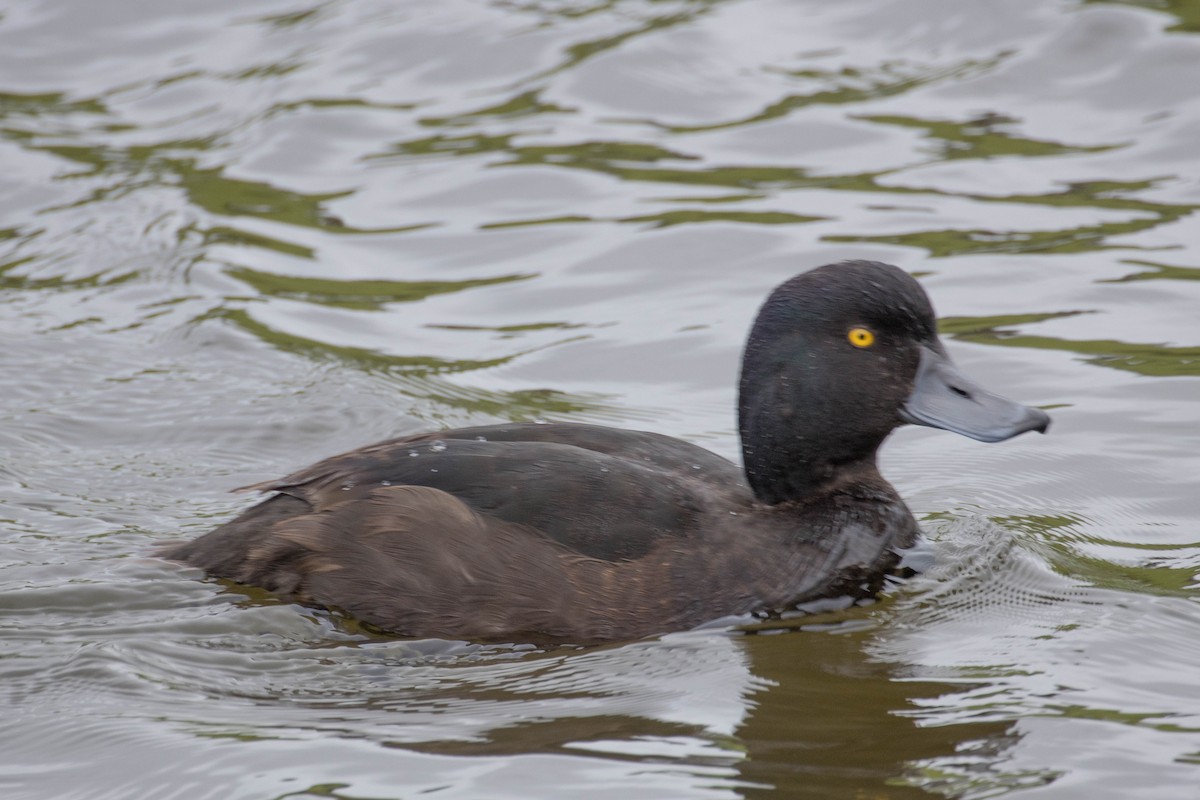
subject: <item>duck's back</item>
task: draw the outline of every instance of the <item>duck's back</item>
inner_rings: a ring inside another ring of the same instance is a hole
[[[579,424],[510,424],[449,430],[390,440],[328,459],[280,480],[248,487],[291,494],[318,509],[338,502],[357,487],[408,485],[435,488],[454,496],[476,512],[532,529],[584,556],[613,560],[642,558],[663,536],[688,536],[700,529],[699,517],[715,506],[734,507],[754,501],[740,469],[728,460],[693,444],[660,434]]]

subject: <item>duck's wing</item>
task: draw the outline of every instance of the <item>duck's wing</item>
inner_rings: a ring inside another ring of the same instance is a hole
[[[627,564],[583,557],[532,530],[477,512],[447,493],[427,486],[375,486],[350,492],[355,496],[313,512],[283,518],[256,533],[256,541],[228,577],[311,603],[344,609],[356,618],[389,631],[411,635],[479,639],[569,639],[580,643],[641,636],[677,622],[672,618],[680,612],[669,593],[661,597],[652,592],[656,564],[648,561]]]
[[[692,626],[724,615],[748,613],[762,607],[783,574],[796,568],[796,558],[763,558],[755,538],[726,535],[703,537],[682,553],[674,542],[661,540],[646,558],[626,562],[587,557],[531,529],[480,513],[446,492],[431,487],[376,485],[351,489],[346,498],[310,512],[282,516],[249,532],[251,544],[225,576],[304,602],[341,609],[360,620],[391,632],[417,636],[516,641],[569,641],[579,644],[634,638]],[[258,507],[303,502],[288,495],[276,495]],[[213,532],[235,531],[239,520]]]
[[[366,513],[365,493],[376,487],[421,486],[442,490],[482,516],[517,525],[531,537],[543,537],[578,555],[614,561],[641,559],[665,539],[685,539],[706,529],[705,515],[752,502],[738,467],[701,447],[656,434],[583,425],[529,424],[469,428],[395,439],[332,457],[280,480],[246,487],[279,493],[205,536],[167,551],[165,556],[197,565],[216,575],[234,578],[248,550],[258,545],[266,529],[292,517],[338,508],[343,527],[352,527],[357,513]],[[436,544],[441,534],[440,506],[434,504],[425,511],[424,535]]]
[[[728,460],[700,446],[664,434],[574,423],[512,423],[463,428],[412,435],[385,441],[329,458],[278,480],[251,485],[245,489],[283,491],[291,487],[324,482],[342,475],[358,474],[364,478],[387,479],[402,456],[417,458],[424,455],[452,458],[444,454],[453,446],[455,455],[490,455],[497,458],[507,458],[515,469],[521,469],[520,457],[549,451],[553,449],[491,447],[487,445],[520,444],[560,445],[572,449],[563,456],[576,459],[583,465],[593,462],[612,467],[595,456],[608,456],[626,463],[671,474],[686,475],[717,484],[736,486],[745,484],[742,470]],[[478,443],[464,449],[462,442]],[[433,468],[422,461],[422,469]],[[438,484],[419,481],[423,486]]]

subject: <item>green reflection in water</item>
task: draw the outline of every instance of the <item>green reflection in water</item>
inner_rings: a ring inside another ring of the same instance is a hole
[[[984,334],[1007,335],[1012,333],[998,330],[1002,328],[1009,328],[1020,325],[1037,323],[1052,319],[1064,318],[1094,312],[1077,310],[1073,311],[970,317],[943,317],[938,320],[938,329],[940,334],[969,340],[971,336]]]
[[[466,134],[457,136],[438,135],[396,143],[390,150],[384,153],[365,156],[367,160],[387,158],[397,156],[466,156],[487,153],[508,151],[514,134],[489,135],[483,134]]]
[[[479,226],[485,230],[558,224],[613,221],[621,223],[649,224],[657,229],[683,224],[718,222],[730,222],[767,225],[798,224],[825,220],[829,218],[774,211],[716,211],[681,209],[654,214],[625,217],[609,220],[578,215],[489,223]]]
[[[1018,119],[995,114],[988,114],[963,123],[925,120],[913,117],[880,115],[863,116],[859,118],[873,122],[923,130],[927,138],[936,141],[936,153],[941,160],[972,159],[1006,156],[1037,157],[1100,152],[1116,149],[1118,145],[1096,146],[1071,146],[1049,141],[1024,138],[998,129],[1002,126],[1016,124]]]
[[[945,229],[884,236],[830,235],[822,237],[824,241],[846,243],[868,243],[898,245],[925,249],[932,258],[985,253],[1063,253],[1109,249],[1101,242],[1107,234],[1132,232],[1127,227],[1118,226],[1092,226],[1060,231],[1025,231],[965,230]]]
[[[1178,22],[1165,30],[1171,31],[1179,31],[1193,33],[1200,32],[1200,5],[1194,0],[1082,0],[1086,4],[1119,4],[1148,9],[1167,13],[1177,18]]]
[[[592,57],[616,48],[635,38],[653,32],[690,22],[698,17],[700,9],[695,12],[670,14],[651,18],[639,26],[614,35],[577,43],[569,46],[565,50],[567,57],[561,64],[537,77],[539,78],[570,69]]]
[[[542,388],[498,392],[459,386],[446,381],[428,380],[420,383],[410,382],[404,386],[405,393],[445,408],[454,408],[474,414],[515,421],[530,421],[542,419],[566,419],[572,421],[598,420],[603,421],[639,420],[645,421],[651,419],[650,415],[633,411],[613,402],[611,397],[598,394],[581,395]]]
[[[800,215],[786,212],[770,211],[753,212],[747,211],[714,211],[686,209],[662,212],[657,214],[622,218],[617,221],[629,223],[650,223],[655,227],[667,227],[680,224],[712,222],[732,222],[773,225],[784,224],[798,224],[826,220],[826,217]]]
[[[36,261],[38,256],[29,256],[4,264],[0,264],[0,290],[50,290],[67,289],[71,290],[104,286],[113,286],[138,278],[139,272],[133,271],[116,273],[106,270],[78,278],[70,278],[59,276],[40,278],[10,274],[22,266]]]
[[[372,155],[367,158],[387,158],[399,155],[412,156],[444,155],[467,156],[485,153],[506,153],[512,158],[497,165],[546,165],[585,169],[625,177],[630,168],[623,165],[655,163],[668,160],[697,161],[698,157],[669,150],[653,144],[617,141],[592,141],[563,145],[536,145],[517,147],[512,141],[516,134],[491,135],[479,134],[465,134],[457,136],[438,135],[395,143],[386,153]],[[633,171],[628,177],[643,179],[633,167]]]
[[[277,741],[283,737],[264,735],[260,733],[252,733],[245,731],[192,729],[188,733],[198,738],[216,740],[231,740],[243,742]]]
[[[54,132],[45,129],[47,120],[78,113],[107,114],[109,109],[98,99],[67,100],[61,93],[25,94],[4,93],[0,95],[0,136],[19,141],[30,150],[48,153],[86,168],[82,171],[56,177],[59,181],[101,176],[111,182],[92,191],[90,195],[71,204],[72,208],[100,202],[155,184],[181,187],[191,204],[210,213],[226,217],[249,217],[341,234],[406,232],[431,226],[429,222],[372,230],[349,227],[326,210],[329,203],[352,195],[352,190],[323,193],[302,193],[263,182],[227,177],[224,167],[200,167],[194,154],[213,150],[220,144],[220,136],[176,140],[120,148],[97,144],[77,144],[62,140],[79,134],[74,130],[60,132],[52,143],[38,144],[37,137]],[[313,251],[305,246],[219,224],[202,233],[206,243],[226,243],[265,248],[303,258],[313,258]],[[359,100],[311,99],[271,107],[267,117],[302,107],[377,107]],[[296,65],[282,64],[258,68],[233,77],[239,79],[268,77],[294,71]],[[201,76],[201,72],[191,71],[152,82],[157,87]],[[110,125],[100,127],[100,131],[127,130],[130,126]],[[31,130],[25,117],[38,121],[38,129]],[[385,106],[407,109],[412,106]]]
[[[548,24],[557,18],[570,20],[588,17],[611,10],[623,4],[624,0],[593,0],[589,2],[563,2],[559,0],[501,0],[497,5],[507,8],[542,16]]]
[[[1128,259],[1120,261],[1122,263],[1149,268],[1145,271],[1140,271],[1114,279],[1098,281],[1104,283],[1113,283],[1163,279],[1168,280],[1187,280],[1191,281],[1200,280],[1200,268],[1168,265],[1149,261]]]
[[[326,202],[352,195],[351,191],[317,194],[306,194],[278,188],[267,183],[234,179],[223,176],[221,168],[199,169],[191,159],[166,159],[162,164],[178,177],[193,203],[210,212],[222,215],[255,217],[295,225],[335,231],[343,230],[344,226],[332,219],[322,206]]]
[[[147,86],[159,89],[169,86],[173,84],[195,79],[206,77],[207,73],[202,70],[196,69],[168,75],[167,77],[153,79],[143,84],[135,84],[129,87],[125,87],[125,90]],[[135,126],[125,126],[125,129],[131,130],[136,129]]]
[[[301,226],[337,231],[347,230],[323,210],[322,203],[351,195],[350,191],[320,194],[306,194],[278,188],[267,183],[234,179],[223,176],[221,168],[198,168],[194,158],[165,155],[183,150],[208,150],[213,143],[206,140],[181,140],[146,146],[138,146],[117,150],[99,146],[67,145],[50,145],[33,147],[92,168],[88,174],[129,173],[129,188],[134,188],[152,177],[165,184],[176,183],[184,189],[192,203],[214,214],[232,216],[247,216]]]
[[[439,408],[451,408],[470,413],[520,421],[547,418],[559,418],[611,420],[639,418],[637,413],[612,404],[607,396],[574,394],[548,389],[497,391],[459,385],[440,376],[502,366],[522,356],[588,337],[576,336],[491,359],[473,360],[449,360],[426,356],[402,356],[385,354],[367,349],[342,346],[298,336],[274,329],[255,319],[244,309],[218,308],[192,321],[196,325],[215,318],[231,323],[276,349],[314,359],[334,358],[347,362],[364,371],[388,376],[407,397],[432,403]]]
[[[482,326],[459,324],[428,324],[423,327],[434,329],[458,331],[487,331],[503,334],[502,338],[512,338],[519,334],[524,333],[545,330],[571,330],[585,327],[585,325],[562,322],[544,322],[502,326]]]
[[[1050,231],[945,230],[921,231],[904,234],[877,236],[833,235],[823,237],[824,241],[891,244],[923,248],[933,257],[986,253],[1068,253],[1091,252],[1109,249],[1140,249],[1130,244],[1112,245],[1106,241],[1111,237],[1137,233],[1173,222],[1194,212],[1198,206],[1155,203],[1130,197],[1129,193],[1152,188],[1155,181],[1114,182],[1116,181],[1073,183],[1062,191],[1041,195],[1016,195],[1000,197],[963,195],[979,202],[1012,203],[1078,208],[1098,208],[1139,213],[1140,218]]]
[[[220,308],[206,314],[193,321],[198,323],[216,318],[230,322],[280,350],[319,358],[331,356],[356,364],[370,371],[399,371],[419,376],[462,372],[503,365],[530,350],[487,360],[449,360],[428,356],[409,356],[389,355],[368,349],[339,345],[298,336],[274,329],[256,320],[244,309]]]
[[[507,163],[542,164],[590,169],[623,177],[623,170],[630,169],[622,165],[655,163],[663,161],[697,161],[699,157],[677,152],[652,144],[637,142],[611,141],[589,141],[570,145],[539,145],[511,148],[515,160]]]
[[[1118,711],[1114,709],[1094,708],[1077,705],[1046,705],[1047,710],[1058,711],[1063,717],[1111,722],[1127,725],[1145,726],[1159,731],[1173,733],[1185,732],[1189,733],[1200,732],[1200,728],[1193,726],[1184,726],[1159,721],[1173,718],[1178,715],[1169,712],[1151,713],[1134,713]]]
[[[103,103],[96,99],[67,100],[63,93],[41,93],[29,94],[0,92],[0,120],[17,115],[28,115],[40,117],[47,115],[76,113],[105,114],[109,112]],[[25,138],[28,132],[3,130],[2,134],[11,135],[15,138]]]
[[[526,79],[522,83],[539,80],[573,68],[593,57],[619,47],[639,37],[690,23],[726,0],[684,0],[678,4],[685,10],[667,14],[650,15],[635,27],[608,36],[576,43],[565,48],[565,58],[560,64]],[[615,7],[618,3],[614,0],[602,0],[590,6],[582,6],[559,3],[531,2],[513,4],[513,8],[540,15],[552,24],[555,18],[579,18]],[[627,18],[638,12],[631,9],[622,17]],[[660,2],[649,4],[649,8],[653,9],[664,4]]]
[[[1068,311],[1043,314],[1027,314],[986,317],[949,317],[939,320],[939,330],[954,338],[975,343],[1065,351],[1086,355],[1085,362],[1150,376],[1200,376],[1200,347],[1174,347],[1156,344],[1129,343],[1112,340],[1069,340],[1051,337],[1023,335],[1003,328],[1090,312]]]
[[[672,133],[690,133],[712,131],[749,125],[785,117],[796,111],[810,106],[858,103],[899,95],[924,86],[948,79],[960,79],[990,70],[1000,63],[1006,54],[987,60],[969,60],[949,67],[933,68],[915,66],[904,62],[886,63],[872,70],[847,67],[836,70],[807,69],[783,71],[774,70],[796,78],[820,82],[828,87],[804,94],[792,94],[772,103],[757,113],[735,120],[714,124],[685,126],[667,125],[649,120],[641,121]]]
[[[343,108],[372,110],[377,111],[410,111],[418,106],[414,103],[377,103],[355,98],[310,98],[273,105],[264,117],[273,117],[280,113],[300,109],[339,109]]]
[[[216,226],[202,231],[203,238],[206,245],[234,245],[247,246],[268,249],[291,256],[306,259],[313,259],[316,252],[311,248],[263,235],[240,230],[236,228],[225,226]]]
[[[881,187],[875,183],[876,174],[811,176],[801,167],[749,166],[727,166],[690,169],[662,164],[671,161],[698,161],[698,157],[647,144],[605,141],[590,141],[569,145],[515,147],[507,151],[511,158],[493,165],[497,167],[543,165],[601,173],[625,181],[667,183],[694,186],[740,189],[763,193],[791,189],[815,188],[900,194],[929,193],[924,190]]]
[[[1118,247],[1107,242],[1112,237],[1139,233],[1177,220],[1193,212],[1197,206],[1155,203],[1130,196],[1155,187],[1155,180],[1078,182],[1045,194],[993,196],[880,184],[878,179],[893,172],[811,176],[803,167],[762,165],[689,168],[679,164],[701,160],[696,156],[650,143],[596,140],[565,144],[520,146],[514,142],[518,133],[439,135],[400,142],[368,158],[503,155],[494,167],[541,165],[595,172],[626,181],[663,183],[742,190],[740,194],[715,198],[682,198],[690,201],[733,202],[791,189],[822,189],[896,195],[924,195],[967,198],[979,202],[1129,211],[1135,218],[1057,230],[1014,231],[981,229],[920,231],[884,236],[862,235],[828,235],[824,241],[895,244],[924,248],[934,257],[979,253],[1079,253]],[[893,116],[864,119],[924,129],[931,140],[941,141],[939,160],[994,157],[1004,155],[1035,157],[1103,151],[1117,146],[1082,147],[1020,137],[998,129],[1014,121],[998,115],[961,123]],[[490,223],[488,227],[591,221],[584,215],[566,214],[548,218]],[[535,95],[528,93],[510,109],[533,114]],[[765,223],[811,221],[757,216],[732,220]],[[675,215],[666,224],[706,220]],[[503,111],[513,101],[477,113]],[[452,118],[457,125],[467,117]],[[646,221],[636,217],[623,221]],[[436,125],[448,120],[431,120]]]
[[[290,800],[297,798],[313,797],[318,798],[327,798],[331,800],[379,800],[375,798],[369,798],[356,795],[343,794],[340,790],[351,788],[351,784],[345,783],[327,783],[323,784],[315,784],[304,789],[275,796],[270,800]]]
[[[299,11],[261,17],[254,21],[277,28],[284,29],[298,26],[305,23],[314,21],[328,3],[319,3],[310,8]]]
[[[801,167],[728,166],[691,169],[669,166],[664,162],[698,160],[694,156],[647,144],[604,141],[591,141],[568,145],[550,145],[507,148],[510,159],[494,166],[539,164],[598,172],[623,180],[686,184],[760,191],[813,188],[874,193],[963,197],[985,203],[1013,203],[1062,207],[1117,210],[1137,213],[1139,218],[1053,231],[936,230],[884,236],[835,235],[823,237],[824,241],[898,244],[924,248],[934,257],[987,252],[1075,253],[1109,249],[1108,237],[1138,233],[1177,220],[1193,212],[1197,206],[1163,204],[1132,198],[1129,194],[1154,187],[1154,181],[1073,183],[1060,191],[1039,195],[1017,195],[1001,197],[940,192],[935,189],[880,185],[877,180],[888,172],[825,176],[811,176]],[[1000,147],[994,137],[988,146]],[[1010,136],[1009,147],[1017,147]]]
[[[991,517],[992,521],[1006,529],[1024,531],[1035,541],[1048,544],[1050,548],[1042,552],[1043,558],[1058,573],[1074,579],[1083,584],[1120,591],[1163,596],[1194,596],[1195,570],[1151,563],[1139,565],[1116,563],[1110,556],[1106,558],[1089,556],[1079,553],[1078,542],[1135,550],[1171,551],[1186,554],[1194,544],[1145,547],[1135,542],[1103,541],[1082,533],[1080,528],[1089,521],[1073,514],[1045,514],[1040,515],[1018,515]]]
[[[516,274],[487,278],[457,281],[340,280],[302,277],[262,271],[244,267],[228,268],[226,273],[254,288],[260,295],[280,297],[336,307],[364,310],[378,310],[388,303],[419,301],[437,295],[451,293],[478,287],[500,285],[534,278],[535,274]]]
[[[428,227],[431,222],[385,229],[360,229],[347,226],[325,209],[326,203],[352,195],[352,190],[324,193],[303,193],[280,188],[265,182],[236,179],[225,176],[223,167],[199,168],[194,157],[180,156],[181,152],[210,150],[216,142],[208,139],[174,141],[116,149],[102,146],[57,144],[30,146],[34,150],[44,151],[88,167],[88,171],[64,177],[70,178],[88,175],[124,175],[124,179],[116,186],[99,192],[75,205],[84,205],[105,198],[111,193],[129,191],[153,183],[179,186],[184,190],[192,204],[215,215],[250,217],[342,234],[403,232]],[[262,244],[253,234],[242,234],[242,244]]]
[[[1084,581],[1091,585],[1120,591],[1164,596],[1195,597],[1195,569],[1173,568],[1162,565],[1151,565],[1139,566],[1118,564],[1101,558],[1083,557],[1073,553],[1068,559],[1052,559],[1056,571]]]
[[[597,221],[590,217],[579,215],[567,215],[554,217],[523,220],[518,220],[484,224],[479,226],[481,230],[503,229],[533,226],[584,223]]]
[[[711,204],[734,203],[765,199],[767,195],[763,193],[751,193],[750,192],[715,196],[684,196],[653,198],[648,199],[657,202],[704,203]]]
[[[291,62],[274,62],[232,73],[225,74],[221,77],[229,80],[242,81],[281,77],[298,71],[305,66],[304,62],[293,61]]]
[[[679,164],[700,160],[694,155],[650,143],[594,140],[568,144],[519,146],[515,142],[516,134],[479,134],[441,135],[395,143],[388,151],[371,158],[502,154],[507,157],[491,165],[496,167],[538,165],[590,171],[626,181],[666,183],[744,190],[736,195],[704,200],[728,202],[790,189],[823,189],[897,195],[926,195],[968,198],[979,202],[1130,211],[1136,218],[1051,231],[957,230],[949,229],[890,235],[835,235],[824,237],[824,241],[895,244],[924,248],[934,257],[987,252],[1024,253],[1073,253],[1109,249],[1108,238],[1137,233],[1174,221],[1195,211],[1195,206],[1154,203],[1129,196],[1154,187],[1155,180],[1076,182],[1056,191],[1039,195],[990,196],[942,192],[935,189],[880,185],[879,179],[891,172],[812,176],[803,167],[759,165],[688,168]],[[942,142],[940,160],[1016,156],[1045,156],[1102,151],[1115,146],[1081,147],[1019,137],[998,129],[1015,121],[995,115],[961,123],[893,116],[864,119],[924,129],[931,140]],[[592,221],[585,215],[565,214],[549,218],[495,222],[484,228]],[[784,218],[771,211],[769,216],[723,217],[731,221],[771,223],[812,221],[801,217]],[[621,221],[656,221],[664,225],[713,219],[670,212],[658,221],[634,216]]]
[[[1196,205],[1172,205],[1142,200],[1129,196],[1134,193],[1156,188],[1162,180],[1139,180],[1135,181],[1087,181],[1068,183],[1062,191],[1039,195],[1014,195],[1002,197],[969,196],[982,201],[1003,202],[1016,202],[1065,207],[1094,207],[1114,210],[1139,211],[1154,215],[1160,214],[1171,215],[1171,221],[1187,215],[1200,207]]]
[[[431,117],[419,119],[419,124],[427,127],[456,126],[463,126],[477,123],[487,118],[512,119],[542,114],[573,113],[574,109],[564,107],[541,101],[539,91],[526,91],[500,103],[470,112],[446,117]]]

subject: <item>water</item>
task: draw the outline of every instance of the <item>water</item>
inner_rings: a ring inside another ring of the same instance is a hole
[[[161,3],[16,0],[0,4],[0,690],[0,795],[6,798],[236,798],[879,797],[1194,798],[1200,779],[1200,506],[1194,484],[1200,469],[1200,167],[1200,16],[1195,3],[940,0],[483,2],[479,0]],[[1055,407],[1052,432],[990,447],[939,431],[903,430],[887,445],[883,465],[934,541],[935,567],[869,607],[815,613],[776,636],[702,630],[601,649],[538,649],[370,637],[350,622],[146,557],[154,543],[197,535],[252,501],[227,489],[284,474],[323,456],[399,433],[511,419],[577,420],[660,430],[736,455],[733,378],[753,310],[775,283],[810,266],[858,256],[890,261],[918,274],[934,298],[954,358],[984,383],[1025,402]]]

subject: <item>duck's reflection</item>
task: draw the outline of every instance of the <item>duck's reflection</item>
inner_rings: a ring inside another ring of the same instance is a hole
[[[753,696],[753,707],[735,734],[747,753],[737,769],[747,784],[745,797],[779,796],[755,787],[768,786],[796,797],[898,798],[940,796],[964,781],[958,767],[977,770],[980,782],[987,782],[989,765],[1010,745],[1009,723],[993,722],[922,726],[914,713],[921,702],[943,697],[945,703],[964,690],[962,685],[909,679],[904,666],[872,659],[864,654],[871,630],[837,633],[817,632],[745,637],[739,641],[760,681],[769,686]],[[974,758],[959,759],[959,752],[972,749]],[[991,749],[991,759],[983,759],[981,748]]]
[[[709,631],[675,634],[656,640],[575,652],[553,651],[509,664],[448,668],[415,705],[411,696],[383,704],[412,722],[417,705],[432,713],[405,734],[391,725],[387,743],[415,752],[466,757],[542,754],[595,756],[629,762],[634,769],[674,774],[682,797],[718,789],[748,798],[765,796],[860,797],[900,798],[952,794],[969,785],[980,786],[1000,777],[991,770],[1015,740],[1008,722],[923,725],[916,712],[924,702],[951,703],[964,689],[963,684],[911,679],[904,666],[867,656],[873,630],[859,621],[831,631],[799,631],[773,635],[746,635]]]

